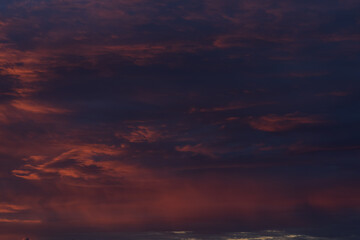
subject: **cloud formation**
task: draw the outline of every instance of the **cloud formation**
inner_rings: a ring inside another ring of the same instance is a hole
[[[310,125],[322,123],[318,116],[302,116],[297,113],[289,113],[291,114],[280,115],[272,114],[256,118],[250,117],[249,123],[251,127],[260,131],[275,132],[290,130],[299,126],[304,125]]]
[[[355,239],[359,234],[359,167],[360,133],[358,107],[360,89],[359,78],[359,2],[354,0],[320,0],[316,1],[274,0],[186,0],[180,1],[116,0],[4,0],[0,7],[0,239],[11,240],[26,237],[37,240],[66,239],[72,234],[80,239],[112,239],[116,238],[141,239],[256,239]],[[125,236],[125,231],[135,231],[141,235]]]

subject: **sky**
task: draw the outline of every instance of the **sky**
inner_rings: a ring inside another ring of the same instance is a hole
[[[360,111],[360,2],[355,0],[84,0],[1,0],[0,5],[0,240],[121,240],[157,239],[290,240],[360,240]]]

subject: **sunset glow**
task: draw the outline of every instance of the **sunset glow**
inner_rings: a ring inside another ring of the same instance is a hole
[[[1,0],[0,5],[0,240],[123,240],[159,239],[290,240],[360,240],[360,113],[360,2],[356,0],[33,0]]]

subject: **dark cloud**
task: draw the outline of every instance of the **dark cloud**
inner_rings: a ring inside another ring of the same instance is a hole
[[[317,239],[330,240],[357,239],[359,234],[356,227],[360,222],[359,164],[360,134],[358,109],[360,88],[359,53],[359,2],[354,0],[279,1],[267,0],[152,1],[144,0],[127,1],[67,0],[13,0],[0,3],[0,239],[20,239],[28,234],[31,239],[99,239],[275,239]],[[136,231],[135,235],[125,231]]]

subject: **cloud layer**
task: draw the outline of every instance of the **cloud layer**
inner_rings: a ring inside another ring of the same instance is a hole
[[[360,222],[359,160],[360,133],[358,108],[360,88],[359,78],[360,4],[354,0],[285,1],[263,0],[152,1],[146,0],[125,1],[71,0],[4,0],[0,6],[0,238],[20,239],[27,234],[35,239],[65,239],[64,233],[85,237],[101,232],[110,239],[117,239],[116,232],[135,231],[193,231],[187,236],[202,239],[191,234],[212,232],[214,239],[224,233],[223,239],[312,239],[351,239],[359,234],[356,227]],[[275,236],[258,233],[267,229],[288,230]],[[258,235],[229,235],[225,232],[253,232]],[[180,239],[181,234],[173,233],[172,238]]]

